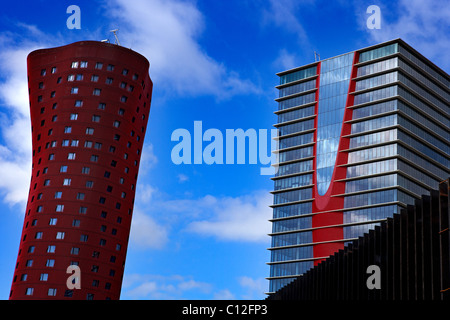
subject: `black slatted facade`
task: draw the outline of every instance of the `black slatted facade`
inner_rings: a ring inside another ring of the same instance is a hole
[[[450,300],[450,263],[449,259],[450,251],[450,239],[449,222],[450,218],[449,203],[449,180],[445,180],[439,184],[439,190],[432,190],[429,195],[425,195],[413,205],[409,205],[398,214],[393,215],[380,225],[347,245],[344,249],[339,251],[289,284],[269,296],[266,300]],[[367,268],[372,265],[380,267],[380,289],[369,289],[366,282],[373,273],[367,272]]]

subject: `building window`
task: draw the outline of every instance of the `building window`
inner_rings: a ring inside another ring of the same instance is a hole
[[[32,267],[33,263],[33,260],[29,259],[31,260],[27,260],[26,263],[26,267]]]
[[[103,67],[103,63],[99,62],[97,62],[95,66],[95,69],[102,69]]]
[[[63,212],[64,210],[64,205],[58,204],[56,207],[56,212]]]
[[[91,155],[90,161],[93,162],[98,162],[98,155]]]
[[[95,88],[93,91],[93,95],[98,96],[101,94],[101,89]]]
[[[47,249],[47,253],[55,253],[56,246],[54,245],[49,245]]]
[[[88,235],[80,235],[80,242],[87,242],[88,240]]]
[[[85,196],[85,194],[83,193],[77,193],[77,200],[84,200]]]
[[[70,160],[74,160],[76,157],[76,153],[69,153],[67,159]]]
[[[79,88],[77,87],[72,87],[71,90],[71,94],[78,94]]]
[[[41,274],[40,275],[40,281],[47,281],[48,279],[48,274],[44,273],[43,273]]]
[[[54,259],[47,259],[46,263],[46,267],[54,267],[55,261]]]
[[[99,203],[104,204],[105,204],[106,199],[104,197],[100,197],[99,202]]]
[[[41,69],[41,76],[45,76],[46,74],[46,69]]]
[[[73,63],[72,61],[71,68],[78,68],[79,64],[79,62],[78,61],[74,61]]]
[[[49,221],[49,225],[56,225],[57,221],[57,218],[51,218]]]
[[[89,135],[93,135],[94,131],[94,128],[86,128],[86,134]]]
[[[48,296],[56,296],[56,293],[57,289],[55,288],[49,288],[48,291]]]
[[[121,102],[125,103],[127,101],[127,97],[126,96],[122,96],[120,99]]]
[[[82,74],[77,74],[76,77],[77,82],[78,81],[82,81],[84,77],[83,76]]]
[[[34,288],[26,288],[26,293],[24,293],[28,296],[32,296],[33,294]]]
[[[80,225],[80,220],[76,219],[74,219],[72,223],[72,226],[75,227],[79,227]]]
[[[81,100],[76,100],[75,103],[75,107],[81,107],[83,105],[83,101]]]
[[[127,83],[125,82],[121,82],[120,84],[120,88],[125,89],[127,85]]]
[[[55,155],[54,154],[50,154],[48,158],[48,160],[54,160],[55,159]]]
[[[107,84],[112,84],[113,82],[113,78],[108,77],[105,82]]]
[[[106,106],[106,104],[104,103],[99,103],[98,108],[98,109],[103,110],[105,110]]]
[[[43,206],[38,206],[36,210],[36,212],[40,213],[41,212],[43,211]]]
[[[92,118],[92,122],[100,122],[100,116],[98,115],[93,115]]]
[[[72,129],[70,126],[66,126],[64,130],[64,133],[71,133]]]
[[[93,142],[91,141],[85,141],[84,147],[87,148],[91,148],[93,144]]]
[[[117,120],[113,122],[113,126],[117,128],[119,128],[120,124],[120,121],[117,121]]]
[[[79,213],[82,214],[86,214],[87,212],[87,207],[80,207],[79,209]]]
[[[62,195],[62,192],[61,191],[57,191],[56,193],[55,191],[55,195],[54,198],[57,199],[61,199]]]
[[[79,140],[72,140],[71,142],[71,146],[74,147],[78,147],[79,143]]]
[[[90,172],[90,168],[88,167],[83,167],[82,170],[82,174],[89,174]]]
[[[107,71],[113,71],[115,66],[111,64],[110,63],[107,67]]]
[[[74,255],[78,255],[79,253],[79,248],[73,247],[72,246],[71,251],[70,253]]]
[[[97,75],[92,75],[91,78],[91,82],[98,82],[99,78],[99,76]]]
[[[51,72],[53,74],[57,72],[57,67],[52,67]]]
[[[56,239],[62,239],[60,240],[64,239],[65,235],[65,232],[57,232]]]
[[[88,64],[88,62],[86,61],[81,61],[80,66],[80,68],[87,68]]]
[[[72,113],[70,116],[70,120],[77,120],[78,118],[78,114]]]
[[[63,184],[65,186],[70,186],[71,184],[71,179],[64,179]]]
[[[122,73],[123,75],[127,75],[129,71],[127,70],[129,69],[123,69]]]
[[[86,186],[85,184],[86,188],[92,188],[93,186],[93,181],[86,181]]]

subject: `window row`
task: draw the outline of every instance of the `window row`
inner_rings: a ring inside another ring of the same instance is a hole
[[[287,261],[294,260],[313,258],[313,247],[311,246],[304,246],[306,247],[288,248],[272,250],[271,251],[271,262]]]
[[[299,232],[284,234],[276,235],[272,235],[271,238],[271,246],[272,248],[279,247],[296,245],[312,243],[312,231],[307,231],[303,232]]]
[[[382,128],[396,125],[398,122],[397,118],[398,118],[397,114],[393,114],[386,116],[372,119],[354,123],[352,123],[351,128],[351,134],[362,133],[360,132],[370,131]]]
[[[307,175],[302,175],[296,176],[280,179],[275,180],[274,185],[274,190],[280,190],[284,189],[300,187],[313,184],[312,183],[312,174],[305,174]]]
[[[395,205],[389,205],[387,206],[381,206],[369,208],[360,209],[356,210],[344,211],[343,216],[343,224],[356,223],[384,219],[388,217],[392,217],[395,214],[400,212],[399,206]],[[345,239],[350,238],[345,236],[344,236]]]
[[[279,165],[276,173],[275,176],[281,176],[303,172],[313,170],[313,160],[308,160],[304,161],[298,162],[282,165]]]
[[[306,120],[289,124],[278,127],[278,135],[281,136],[288,135],[288,134],[300,132],[308,130],[314,129],[314,119],[308,119],[310,120]]]
[[[316,88],[316,79],[312,80],[293,85],[279,89],[279,98],[280,98],[293,94],[300,93],[306,91],[311,90]]]
[[[313,261],[303,261],[301,262],[297,262],[285,263],[275,264],[270,266],[270,275],[271,277],[296,275],[300,275],[304,273],[315,266]]]
[[[393,171],[397,170],[397,159],[391,159],[387,160],[381,161],[347,167],[347,173],[346,177],[349,178],[359,177],[369,175],[376,174]]]
[[[379,191],[375,192],[360,194],[350,196],[346,196],[344,200],[344,208],[350,208],[377,204],[384,203],[393,202],[397,201],[397,195],[398,189],[391,189],[389,190]]]
[[[355,87],[355,91],[363,90],[379,86],[386,84],[395,82],[399,80],[399,76],[397,71],[387,73],[362,80],[356,81]]]
[[[297,160],[313,156],[313,148],[312,146],[310,147],[306,147],[287,151],[281,152],[279,154],[279,163],[280,163],[293,160]]]
[[[397,155],[397,151],[398,145],[396,144],[392,144],[388,145],[385,145],[377,147],[360,150],[355,151],[348,153],[348,164],[362,162],[380,158],[393,156]]]
[[[305,189],[295,190],[291,191],[287,191],[274,194],[274,204],[279,204],[292,202],[310,199],[312,198],[312,188],[307,188]]]
[[[392,86],[367,92],[359,94],[354,95],[354,105],[357,105],[365,103],[383,99],[396,96],[397,94],[397,90],[398,86],[394,85],[395,86]]]
[[[399,47],[398,43],[394,43],[389,45],[388,45],[374,49],[368,50],[369,51],[360,52],[359,57],[359,62],[363,62],[380,58],[394,53],[398,53]]]
[[[298,146],[314,142],[314,133],[311,132],[306,134],[298,135],[286,138],[280,138],[279,141],[279,150],[295,146]]]
[[[310,228],[312,228],[312,217],[301,217],[303,218],[299,218],[280,220],[272,222],[272,232],[274,233],[290,231],[299,230]]]
[[[308,214],[312,213],[312,202],[304,202],[306,203],[302,203],[294,204],[290,205],[280,206],[273,208],[273,219],[288,217],[301,215]]]
[[[278,123],[281,123],[293,120],[301,119],[307,117],[311,116],[315,114],[315,106],[308,106],[310,107],[306,107],[278,114]]]
[[[396,174],[385,175],[361,179],[348,181],[346,183],[345,189],[345,193],[350,193],[354,192],[370,190],[375,189],[395,186],[397,185],[398,175]]]
[[[398,57],[394,57],[392,58],[380,61],[370,64],[359,67],[358,68],[357,73],[357,77],[368,75],[392,69],[398,66]]]
[[[388,142],[396,140],[399,135],[397,129],[392,129],[384,131],[353,137],[350,139],[349,148],[355,148],[360,147],[367,146],[380,143]]]
[[[299,106],[310,103],[315,102],[315,98],[316,94],[314,92],[312,93],[306,94],[295,97],[280,101],[278,104],[278,110],[282,110],[287,109],[293,107]]]
[[[284,75],[280,76],[280,85],[282,85],[291,82],[307,78],[313,76],[317,74],[317,66],[313,66],[311,67],[294,72]]]

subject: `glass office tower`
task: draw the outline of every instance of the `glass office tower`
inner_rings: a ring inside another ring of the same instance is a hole
[[[450,173],[450,140],[449,75],[400,39],[397,39],[276,74],[280,77],[277,116],[279,169],[274,177],[272,233],[269,285],[269,293],[274,292],[321,261],[382,221],[438,186]]]

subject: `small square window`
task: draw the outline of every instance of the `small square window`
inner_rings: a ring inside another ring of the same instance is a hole
[[[78,68],[79,64],[79,62],[78,61],[74,61],[73,63],[72,61],[71,68]]]
[[[102,69],[103,67],[103,63],[99,62],[97,62],[95,66],[95,69]]]
[[[62,239],[60,240],[64,239],[65,235],[65,232],[57,232],[56,239]]]
[[[106,106],[106,104],[104,103],[99,103],[98,108],[100,110],[105,110]]]
[[[58,192],[55,192],[54,198],[57,199],[61,199],[62,195],[62,192],[60,191],[56,191]]]
[[[78,89],[79,91],[78,87],[72,87],[71,90],[71,94],[78,94]]]
[[[75,103],[75,107],[82,107],[83,105],[83,101],[81,100],[76,100]]]
[[[129,69],[123,69],[122,73],[123,75],[127,75],[129,71],[127,70]]]
[[[51,72],[53,74],[57,72],[57,67],[52,67]]]
[[[101,89],[95,88],[93,91],[93,95],[98,96],[101,94]]]
[[[86,181],[86,185],[85,183],[86,188],[92,188],[94,183],[93,181]]]
[[[78,118],[78,114],[74,113],[73,112],[70,116],[70,120],[77,120]]]
[[[41,69],[41,76],[45,76],[46,74],[46,69]]]
[[[69,141],[70,140],[66,139],[62,141],[62,146],[64,147],[65,146],[69,146]]]
[[[93,135],[94,133],[94,128],[86,128],[86,134],[89,135]]]
[[[83,74],[77,74],[76,77],[77,82],[78,81],[82,81],[84,77],[83,78]]]
[[[64,178],[63,185],[66,186],[70,186],[71,184],[71,179],[70,178],[66,178],[65,180]]]
[[[89,174],[90,172],[90,168],[88,167],[83,167],[82,170],[82,174]]]
[[[68,155],[67,159],[70,160],[74,160],[76,157],[76,153],[68,153]]]
[[[78,147],[79,143],[79,140],[72,140],[71,142],[71,146],[74,147]]]
[[[91,148],[93,144],[93,142],[91,141],[85,141],[84,147],[87,148]]]
[[[112,84],[113,82],[113,78],[108,77],[105,82],[107,84]]]
[[[97,75],[92,75],[91,78],[91,82],[98,82],[99,78],[99,76]]]
[[[85,198],[85,194],[83,193],[77,193],[77,200],[84,200]]]
[[[88,64],[88,62],[86,61],[81,61],[80,66],[80,68],[87,68]]]
[[[58,204],[56,207],[56,212],[63,212],[64,210],[64,205]]]
[[[113,71],[115,66],[111,64],[110,63],[107,67],[107,71]]]
[[[67,80],[69,82],[71,82],[75,80],[75,75],[71,74],[72,75],[68,75]]]
[[[92,118],[92,122],[100,122],[100,116],[98,115],[93,115]]]
[[[68,168],[68,166],[66,165],[62,165],[60,168],[60,173],[66,173]]]

